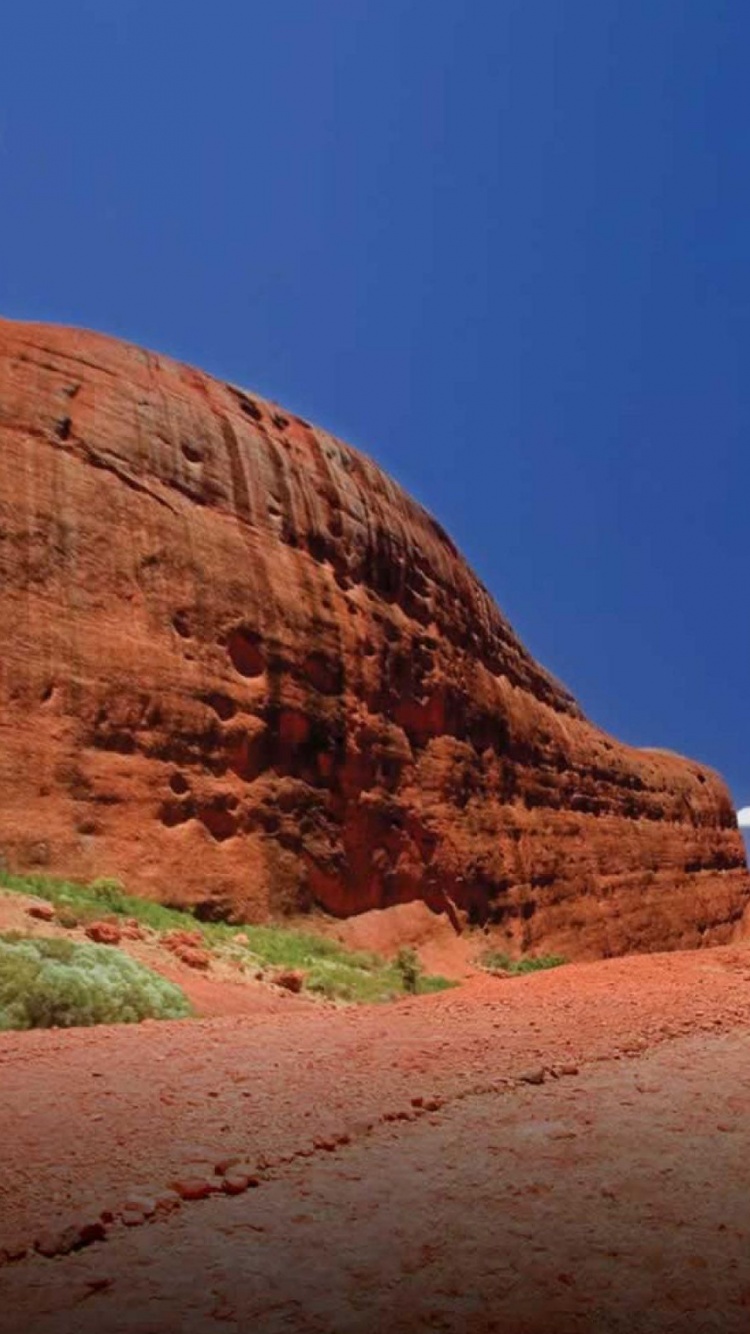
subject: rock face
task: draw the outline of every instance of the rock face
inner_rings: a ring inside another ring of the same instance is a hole
[[[101,336],[58,328],[0,323],[0,852],[8,866],[85,877],[120,875],[133,891],[197,909],[200,914],[250,920],[318,905],[339,916],[415,899],[503,925],[517,948],[554,948],[576,956],[727,940],[740,920],[750,889],[741,839],[727,791],[715,774],[679,757],[621,746],[586,721],[571,695],[533,661],[440,526],[369,459],[271,403],[172,361]]]

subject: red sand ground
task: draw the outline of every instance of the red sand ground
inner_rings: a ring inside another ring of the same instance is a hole
[[[116,1212],[128,1199],[236,1156],[256,1171],[261,1185],[234,1198],[214,1196],[129,1228],[116,1221],[101,1244],[50,1260],[32,1252],[0,1267],[0,1322],[6,1334],[78,1334],[217,1330],[339,1334],[418,1330],[610,1334],[750,1330],[750,1164],[748,1160],[750,952],[744,946],[576,965],[516,980],[471,977],[459,990],[381,1007],[335,1008],[292,996],[267,998],[256,1012],[174,1024],[0,1036],[0,1252],[16,1253],[68,1216]],[[544,1068],[544,1084],[523,1081]]]

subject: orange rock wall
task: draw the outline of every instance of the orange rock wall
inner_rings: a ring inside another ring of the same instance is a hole
[[[532,659],[439,525],[368,458],[273,404],[161,357],[101,336],[57,328],[0,322],[0,849],[7,866],[80,876],[118,875],[136,892],[247,921],[316,904],[342,916],[417,898],[501,924],[518,949],[555,948],[574,956],[696,944],[730,938],[747,902],[750,885],[729,795],[717,775],[685,759],[625,747],[588,724],[572,697]]]

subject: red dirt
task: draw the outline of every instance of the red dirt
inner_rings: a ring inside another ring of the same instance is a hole
[[[131,1203],[127,1225],[113,1224],[105,1242],[51,1261],[33,1253],[0,1269],[0,1284],[7,1334],[65,1334],[229,1330],[345,1332],[428,1330],[573,1334],[745,1333],[750,1326],[750,1172],[747,1137],[750,1090],[746,1053],[750,1008],[750,952],[744,946],[580,964],[510,981],[477,976],[455,991],[381,1007],[328,1008],[288,995],[272,1013],[136,1027],[0,1035],[1,1249],[15,1253],[74,1214],[84,1219],[157,1194],[176,1179],[211,1179],[212,1168],[236,1160],[232,1179],[255,1174],[260,1188],[230,1197],[211,1197],[141,1221]]]
[[[88,332],[0,321],[0,856],[13,870],[39,868],[76,877],[119,876],[133,892],[251,921],[316,904],[341,917],[418,899],[498,919],[511,948],[586,957],[732,941],[750,898],[744,850],[727,789],[716,774],[676,755],[622,745],[587,722],[572,696],[533,659],[438,523],[364,455],[258,397],[152,353]]]

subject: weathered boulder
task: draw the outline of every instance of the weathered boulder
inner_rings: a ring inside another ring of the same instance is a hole
[[[95,943],[112,946],[118,946],[121,942],[123,933],[119,924],[114,921],[97,920],[89,923],[85,929],[86,936]]]
[[[588,723],[570,694],[532,659],[440,526],[368,458],[263,399],[159,356],[99,335],[58,328],[0,322],[0,852],[13,869],[36,867],[80,877],[118,875],[136,892],[240,922],[318,904],[339,916],[415,899],[505,925],[511,944],[579,955],[697,944],[730,938],[749,897],[744,851],[727,791],[717,775],[680,757],[623,746]]]

